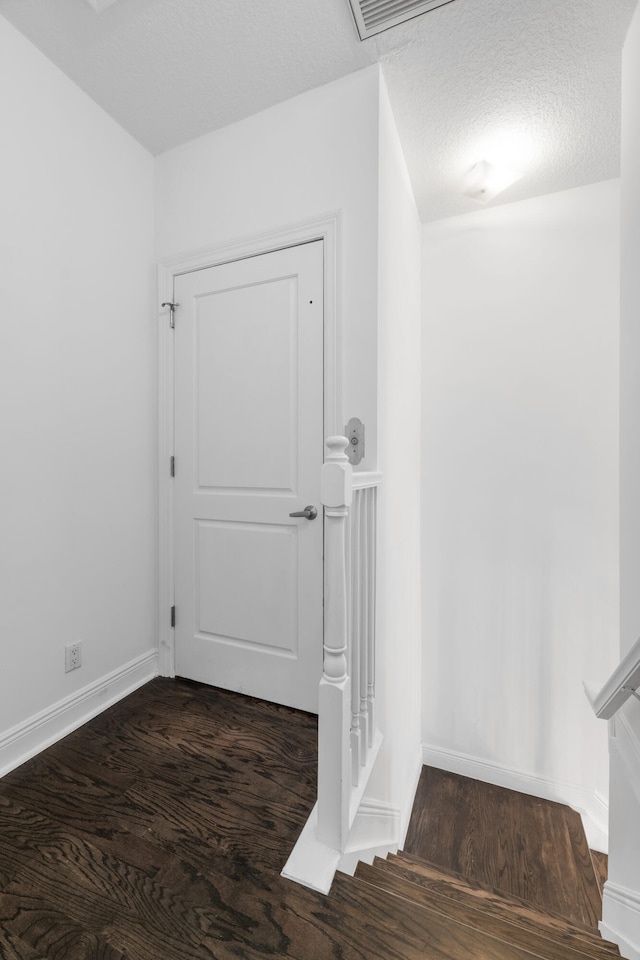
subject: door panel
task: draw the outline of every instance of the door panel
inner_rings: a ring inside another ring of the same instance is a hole
[[[288,516],[310,504],[320,505],[320,475],[323,453],[323,287],[322,242],[316,242],[176,277],[176,450],[175,502],[176,672],[182,676],[308,710],[317,711],[317,689],[322,670],[323,512],[313,521]]]
[[[297,461],[298,402],[296,325],[297,285],[295,276],[200,297],[196,304],[197,401],[196,416],[206,423],[206,430],[199,432],[198,457],[198,481],[200,487],[227,488],[238,493],[242,490],[294,492]],[[257,376],[252,358],[268,360],[270,369]],[[232,412],[233,424],[228,424]]]
[[[200,635],[214,637],[234,645],[253,645],[268,646],[295,654],[297,650],[297,532],[294,527],[281,525],[200,521],[198,525],[196,569],[198,576],[196,587],[197,631]],[[238,604],[237,596],[251,599]]]

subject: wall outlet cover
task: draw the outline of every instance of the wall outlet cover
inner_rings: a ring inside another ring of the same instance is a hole
[[[79,668],[82,664],[81,647],[81,641],[79,641],[65,646],[65,673]]]

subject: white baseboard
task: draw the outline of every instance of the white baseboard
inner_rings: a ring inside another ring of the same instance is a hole
[[[324,893],[328,893],[336,870],[353,875],[359,861],[371,863],[376,856],[385,857],[401,848],[407,831],[417,786],[422,768],[422,748],[420,748],[415,759],[408,791],[401,808],[385,801],[357,795],[357,811],[354,817],[345,849],[342,854],[318,842],[316,838],[317,806],[313,810],[282,872],[282,876]]]
[[[389,852],[397,852],[399,845],[401,810],[390,803],[364,798],[361,803],[350,832],[346,848],[340,859],[338,868],[343,872],[353,875],[359,861],[372,863],[375,856],[386,857]]]
[[[359,782],[357,787],[353,788],[349,805],[349,830],[352,831],[357,816],[362,804],[364,795],[366,789],[382,746],[383,741],[383,737],[379,730],[375,729],[373,737],[373,744],[368,750],[366,765],[359,770]]]
[[[545,799],[566,804],[580,813],[589,846],[593,849],[606,853],[608,849],[608,804],[600,795],[579,785],[563,781],[554,781],[510,768],[496,762],[473,757],[456,751],[444,749],[423,744],[423,764]]]
[[[375,856],[386,856],[389,852],[397,852],[401,811],[390,804],[365,799],[361,803],[350,831],[346,849],[342,854],[318,841],[316,836],[317,820],[317,803],[310,815],[282,872],[282,876],[325,894],[329,892],[336,870],[353,875],[359,861],[372,862]]]
[[[603,919],[598,926],[603,938],[617,944],[623,957],[627,960],[640,960],[640,894],[607,880],[604,886],[603,895]]]
[[[423,764],[421,746],[417,752],[409,780],[409,785],[400,808],[387,802],[368,797],[363,798],[349,836],[348,844],[339,865],[339,869],[348,873],[353,873],[359,861],[372,862],[375,856],[385,857],[403,847],[408,828],[416,792]]]
[[[403,807],[401,811],[399,830],[398,846],[401,850],[404,845],[408,829],[416,793],[424,762],[423,757],[423,746],[421,745],[415,757],[413,771],[409,788],[405,797]]]
[[[590,796],[586,790],[588,805],[586,811],[576,807],[581,814],[585,831],[590,849],[604,853],[608,853],[609,822],[609,803],[598,791],[594,791]]]
[[[317,840],[317,803],[311,813],[282,871],[281,876],[322,893],[328,894],[340,860],[340,853]]]
[[[19,766],[91,719],[113,704],[158,675],[158,650],[154,648],[149,651],[15,726],[0,736],[0,777]]]

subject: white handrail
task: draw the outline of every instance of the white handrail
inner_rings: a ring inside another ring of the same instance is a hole
[[[352,472],[352,489],[354,490],[376,487],[380,485],[382,478],[382,473],[371,471],[364,471],[362,472]]]
[[[596,716],[602,719],[610,719],[631,696],[639,696],[636,692],[640,686],[640,637],[636,642],[611,675],[609,679],[597,694],[589,697]]]

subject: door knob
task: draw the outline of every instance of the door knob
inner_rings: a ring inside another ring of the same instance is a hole
[[[289,514],[290,517],[303,517],[309,520],[312,520],[316,518],[318,514],[317,508],[312,505],[308,505],[302,511],[294,512]]]

